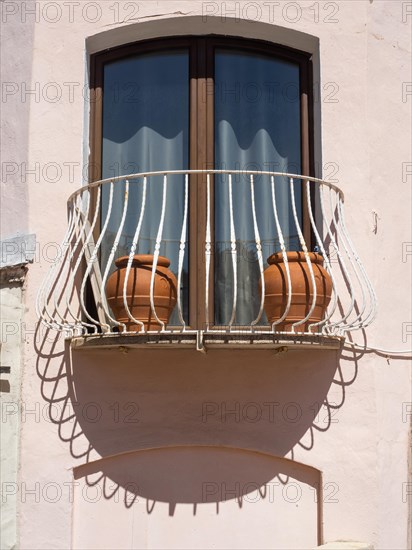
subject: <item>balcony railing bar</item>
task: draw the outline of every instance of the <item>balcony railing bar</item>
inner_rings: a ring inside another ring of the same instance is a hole
[[[279,220],[276,203],[275,182],[275,175],[273,174],[270,179],[271,185],[272,203],[276,227],[278,233],[280,245],[282,256],[285,266],[287,281],[287,293],[288,291],[287,301],[284,313],[278,320],[272,323],[272,331],[275,331],[275,327],[286,319],[288,313],[290,309],[293,289],[291,281],[290,270],[288,263],[287,254],[285,243],[281,226]]]
[[[349,247],[352,251],[355,262],[361,272],[363,281],[366,285],[368,290],[371,307],[365,319],[362,320],[362,316],[366,308],[366,296],[362,311],[358,316],[359,323],[352,323],[350,330],[355,330],[369,325],[375,317],[377,312],[377,297],[373,287],[361,261],[357,253],[346,227],[343,207],[341,203],[338,204],[342,229],[348,243]],[[365,296],[362,283],[360,283],[362,290],[363,296]]]
[[[333,220],[339,240],[342,244],[351,266],[362,295],[362,301],[357,314],[350,322],[347,326],[349,330],[355,330],[367,325],[369,317],[374,318],[375,312],[376,297],[360,261],[351,242],[344,223],[343,212],[340,202],[338,202],[335,207]],[[372,306],[367,316],[363,318],[367,305],[367,299],[365,289],[365,284],[369,295],[369,300]],[[353,304],[350,313],[355,309],[354,293],[352,290]],[[332,199],[330,196],[331,210],[332,208]]]
[[[65,261],[66,257],[69,253],[71,240],[75,232],[77,223],[78,223],[81,217],[80,209],[76,209],[75,203],[70,211],[71,217],[70,215],[69,229],[58,254],[62,254],[60,262],[56,261],[51,267],[50,272],[51,277],[47,279],[46,288],[46,295],[53,295],[54,312],[56,317],[50,313],[47,300],[45,304],[45,310],[50,319],[49,328],[55,328],[58,330],[64,330],[66,326],[64,319],[57,305],[57,297],[62,295],[62,287],[64,278],[60,276],[70,265],[69,261]],[[58,270],[57,277],[54,276]],[[62,322],[57,321],[59,318]],[[73,215],[75,211],[76,216]]]
[[[320,250],[325,262],[326,269],[331,277],[332,285],[332,305],[329,305],[328,311],[324,319],[317,323],[313,323],[309,325],[309,332],[314,327],[323,325],[329,321],[333,315],[336,309],[338,301],[337,300],[337,289],[335,277],[331,266],[330,261],[325,249],[313,216],[310,182],[306,180],[306,189],[308,208],[309,216],[312,229],[315,236],[316,242]]]
[[[36,298],[35,307],[37,316],[47,327],[52,329],[55,328],[59,329],[55,322],[48,322],[47,317],[52,321],[53,317],[48,310],[48,303],[47,299],[53,280],[53,276],[58,268],[63,269],[65,263],[59,263],[56,258],[56,262],[52,264],[37,294]],[[72,230],[75,225],[74,214],[74,208],[69,204],[68,212],[69,218],[68,225],[60,250],[62,250],[65,243],[67,243],[71,234]],[[42,311],[41,304],[44,300],[44,305]],[[61,327],[62,331],[63,327]]]
[[[163,178],[163,186],[162,207],[161,214],[155,247],[153,264],[151,277],[150,288],[150,303],[152,312],[156,320],[161,326],[162,333],[165,329],[165,323],[158,317],[154,303],[154,285],[155,277],[162,239],[167,197],[167,175],[165,174]],[[181,309],[180,312],[181,315]]]
[[[106,327],[110,330],[110,326],[106,323],[104,303],[105,299],[104,292],[101,290],[105,288],[102,283],[96,293],[96,302],[100,303],[104,313],[102,314],[99,321],[93,318],[89,313],[86,307],[85,302],[86,286],[88,277],[90,276],[92,270],[97,264],[98,258],[98,254],[108,226],[113,204],[114,188],[113,182],[110,182],[110,189],[108,205],[108,209],[103,226],[95,246],[93,246],[93,251],[91,257],[86,259],[87,267],[83,279],[80,292],[80,300],[82,312],[91,322],[95,324],[97,333],[99,325]],[[89,239],[93,239],[91,235]]]
[[[123,229],[126,218],[127,209],[129,196],[129,181],[126,177],[125,182],[125,192],[124,201],[121,219],[118,230],[107,261],[102,282],[102,288],[103,292],[101,293],[102,299],[102,304],[106,315],[109,320],[116,326],[122,326],[124,331],[125,331],[127,327],[124,323],[119,322],[111,316],[109,310],[106,297],[104,290],[108,279],[110,270],[114,259]],[[110,329],[110,325],[107,324],[106,326],[109,331]]]
[[[328,187],[338,193],[344,203],[344,194],[341,189],[330,182],[318,178],[285,172],[262,171],[256,170],[225,170],[203,169],[197,170],[180,170],[160,171],[144,172],[119,176],[104,179],[89,183],[72,193],[68,199],[69,203],[75,195],[80,194],[86,189],[89,189],[109,183],[117,183],[127,180],[131,181],[136,179],[140,179],[144,177],[149,177],[169,175],[202,174],[225,174],[230,175],[235,173],[239,175],[270,176],[288,178],[292,178],[300,180],[304,179],[307,181],[313,182]]]
[[[86,239],[84,240],[81,252],[78,254],[75,266],[70,276],[68,284],[69,291],[66,294],[66,307],[72,318],[75,322],[73,326],[74,328],[79,322],[79,318],[72,310],[70,302],[74,289],[76,275],[84,257],[88,243],[91,239],[98,220],[100,209],[100,202],[101,188],[98,189],[94,215],[91,226],[88,221],[89,217],[91,198],[90,194],[89,194],[86,212],[83,217],[83,222],[82,227],[85,231],[88,227],[88,233]],[[89,323],[81,322],[83,326],[94,329],[96,326]],[[82,240],[82,232],[80,232],[77,240],[78,246]],[[75,253],[75,249],[71,252]],[[67,320],[65,324],[69,324]]]
[[[342,222],[342,212],[340,208],[338,203],[335,209],[335,214],[337,221],[335,225],[336,229],[339,239],[343,246],[350,263],[353,267],[353,271],[355,275],[356,280],[360,289],[362,297],[362,305],[360,306],[360,310],[356,317],[351,321],[350,326],[354,326],[364,313],[366,306],[366,296],[364,288],[356,264],[354,264],[354,256],[352,253],[352,248],[347,240],[347,236],[343,227]],[[355,309],[355,304],[352,308]]]
[[[289,177],[290,184],[290,188],[291,200],[293,215],[301,246],[303,253],[304,253],[306,262],[308,266],[312,285],[312,302],[309,310],[306,316],[301,320],[297,322],[292,325],[292,332],[298,326],[306,323],[309,319],[314,310],[316,304],[317,292],[316,284],[311,260],[310,259],[307,247],[299,222],[296,207],[295,195],[294,190],[294,177]]]
[[[258,314],[255,320],[250,323],[252,327],[256,326],[260,320],[262,316],[264,308],[265,287],[264,276],[264,266],[263,261],[262,248],[257,220],[256,211],[255,199],[254,184],[254,178],[253,174],[250,174],[250,183],[251,197],[252,213],[254,229],[255,240],[260,274],[261,288],[261,295],[260,306]]]
[[[205,267],[206,271],[205,284],[205,308],[206,326],[206,330],[209,330],[210,326],[209,319],[209,296],[210,276],[211,254],[211,188],[210,173],[207,173],[206,180],[206,187],[207,185],[206,193],[207,197],[206,212],[206,226],[205,249]]]
[[[130,311],[129,307],[127,303],[127,283],[129,279],[130,272],[134,254],[135,254],[141,230],[145,210],[147,193],[147,178],[145,175],[143,179],[142,200],[137,227],[134,235],[127,264],[126,271],[125,279],[123,287],[123,299],[127,313],[129,317],[136,325],[140,326],[141,329],[144,328],[144,323],[133,316]]]
[[[331,333],[339,332],[339,327],[344,326],[345,323],[353,310],[355,301],[355,297],[350,275],[347,268],[344,260],[337,244],[329,224],[324,224],[329,238],[333,246],[338,258],[338,260],[342,269],[342,273],[349,287],[350,300],[350,304],[346,314],[343,315],[341,319],[330,323],[328,330]],[[324,220],[328,219],[327,216],[324,205],[324,190],[321,186],[319,194],[322,218]],[[334,216],[334,211],[331,196],[329,201],[331,214],[330,215],[331,222],[336,228],[336,222]]]
[[[189,178],[188,174],[185,174],[184,208],[182,228],[180,242],[179,250],[178,271],[177,298],[178,314],[179,320],[182,326],[182,331],[184,332],[186,328],[186,323],[183,316],[182,309],[182,295],[181,286],[186,244],[187,221],[188,217],[189,184]],[[124,283],[126,288],[126,284],[127,276]],[[209,229],[209,241],[210,239],[210,227]],[[206,300],[208,300],[208,294],[206,294]],[[211,178],[208,174],[207,179]],[[210,186],[210,182],[208,181],[208,186]],[[207,247],[207,239],[206,241],[206,249]],[[208,287],[207,282],[205,287]]]
[[[236,316],[237,296],[237,258],[236,235],[234,221],[233,204],[232,181],[232,176],[231,172],[228,176],[229,202],[230,233],[231,249],[232,260],[233,278],[233,297],[232,314],[229,323],[229,328],[233,325]]]

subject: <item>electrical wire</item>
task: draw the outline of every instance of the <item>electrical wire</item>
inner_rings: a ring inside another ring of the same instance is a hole
[[[371,346],[362,345],[354,343],[349,342],[345,342],[343,347],[350,346],[358,349],[362,351],[368,351],[373,352],[384,355],[393,355],[412,356],[412,350],[387,350]]]

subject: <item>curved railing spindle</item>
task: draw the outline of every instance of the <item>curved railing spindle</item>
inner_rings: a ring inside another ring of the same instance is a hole
[[[150,309],[157,326],[156,332],[165,333],[174,331],[202,333],[201,340],[205,331],[195,327],[188,329],[183,315],[182,290],[184,264],[187,253],[192,251],[187,242],[187,232],[190,216],[189,179],[192,174],[206,175],[206,224],[204,236],[205,268],[205,318],[199,322],[205,325],[206,331],[221,331],[223,327],[210,328],[209,306],[213,281],[212,264],[213,207],[212,202],[212,175],[227,176],[229,237],[233,280],[231,295],[225,296],[231,308],[227,330],[232,333],[238,332],[234,325],[237,315],[238,295],[244,272],[237,265],[238,256],[235,218],[240,223],[236,210],[238,202],[234,200],[233,175],[243,176],[245,172],[230,170],[176,170],[163,172],[149,172],[118,177],[91,183],[72,194],[68,202],[68,224],[59,255],[51,266],[37,295],[35,306],[37,314],[48,328],[67,332],[70,336],[92,332],[113,333],[113,327],[119,327],[124,333],[129,325],[115,319],[107,303],[105,289],[126,223],[131,224],[133,214],[129,193],[130,185],[142,185],[141,202],[136,213],[136,224],[126,267],[124,284],[121,290],[124,308],[131,322],[137,327],[136,332],[145,332],[143,320],[134,318],[127,302],[127,284],[131,275],[133,259],[142,237],[143,221],[158,206],[154,202],[156,194],[149,193],[150,186],[158,184],[150,178],[163,177],[161,212],[156,238],[150,281]],[[376,316],[377,302],[373,286],[355,249],[345,222],[342,192],[333,184],[314,178],[276,172],[250,170],[246,172],[249,178],[249,197],[261,288],[260,304],[257,316],[246,325],[252,333],[276,333],[276,327],[289,316],[294,292],[285,239],[288,229],[281,227],[280,209],[285,207],[277,200],[277,185],[287,185],[292,218],[305,259],[313,294],[305,316],[292,324],[291,334],[298,326],[309,322],[308,334],[339,335],[368,326]],[[159,319],[155,306],[155,279],[166,220],[168,191],[174,192],[174,181],[181,182],[179,178],[169,180],[169,175],[180,175],[184,177],[183,218],[174,222],[179,226],[180,238],[177,242],[177,316],[180,323],[179,328],[169,328]],[[259,219],[256,197],[256,176],[262,177],[262,185],[270,185],[275,226],[285,269],[287,292],[286,304],[282,316],[266,328],[259,325],[263,316],[265,299],[264,265],[261,228],[266,221]],[[316,305],[317,292],[314,269],[303,233],[295,195],[295,185],[298,180],[302,182],[302,187],[312,232],[332,282],[332,300],[323,319],[315,323],[309,321]],[[114,225],[115,212],[120,219],[114,229],[115,237],[106,264],[101,267],[99,259],[110,225]],[[88,310],[85,291],[89,285],[92,289],[97,315]],[[318,202],[313,205],[312,185],[318,189]],[[107,207],[103,213],[102,201],[104,185],[108,191],[105,195]],[[124,186],[124,195],[115,191],[115,186]],[[256,287],[250,289],[251,294],[257,291],[257,280]],[[81,275],[83,264],[86,271]]]

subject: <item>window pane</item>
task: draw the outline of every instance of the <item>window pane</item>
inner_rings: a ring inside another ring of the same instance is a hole
[[[189,56],[187,50],[174,50],[169,52],[145,54],[106,64],[104,68],[103,125],[102,176],[106,178],[134,173],[163,170],[188,170],[189,102]],[[163,237],[160,253],[171,260],[171,269],[176,275],[178,270],[178,256],[184,210],[184,176],[169,176]],[[148,179],[148,187],[145,212],[137,252],[139,254],[153,254],[161,215],[163,184],[163,178],[159,176]],[[143,180],[130,182],[127,216],[116,258],[129,253],[141,208]],[[106,265],[122,215],[125,192],[125,181],[120,181],[115,188],[113,207],[102,249],[102,267]],[[188,246],[183,269],[183,311],[187,320],[188,296]],[[102,201],[102,223],[106,218],[109,201],[109,188],[105,185]],[[176,322],[176,310],[171,322]]]
[[[255,53],[237,52],[227,49],[217,49],[215,58],[215,169],[240,170],[259,170],[301,174],[300,90],[298,65]],[[260,304],[258,289],[260,273],[256,255],[256,248],[252,214],[250,180],[245,174],[233,179],[233,209],[238,259],[237,264],[237,311],[235,323],[240,325],[249,324],[257,317]],[[215,178],[215,324],[227,324],[231,317],[234,291],[230,230],[228,176]],[[271,254],[279,249],[279,241],[274,220],[270,180],[268,176],[255,176],[255,195],[257,220],[265,260]],[[293,219],[287,178],[283,177],[276,180],[276,196],[280,221],[287,247],[291,250],[298,250],[297,232]],[[299,187],[295,193],[297,212],[301,214],[301,193]]]

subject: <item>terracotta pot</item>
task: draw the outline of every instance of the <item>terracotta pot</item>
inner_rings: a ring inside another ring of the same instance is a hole
[[[150,285],[154,255],[134,255],[127,283],[126,298],[130,312],[133,317],[144,323],[145,330],[158,330],[162,327],[156,320],[150,306]],[[159,255],[154,281],[154,304],[157,316],[161,321],[167,324],[177,300],[177,282],[173,273],[169,270],[170,260]],[[115,264],[118,269],[109,277],[106,286],[107,301],[117,321],[124,323],[129,331],[140,331],[141,327],[129,319],[123,300],[123,288],[129,256],[124,256],[116,259]]]
[[[292,324],[305,318],[311,308],[313,297],[313,287],[309,269],[303,252],[287,252],[287,256],[291,279],[292,293],[290,308],[286,318],[283,322],[274,327],[279,331],[291,331]],[[282,317],[286,309],[288,294],[287,275],[282,253],[275,253],[267,259],[269,266],[264,272],[265,292],[265,310],[269,323],[273,323]],[[306,323],[295,327],[295,332],[307,332],[310,324],[320,322],[324,317],[326,310],[331,298],[332,288],[332,282],[330,276],[324,268],[322,255],[315,253],[309,253],[315,280],[317,297],[314,310]]]

